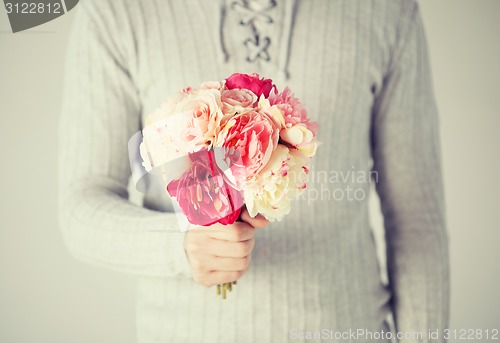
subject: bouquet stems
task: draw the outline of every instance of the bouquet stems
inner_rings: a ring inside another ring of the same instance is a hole
[[[233,282],[216,285],[216,291],[217,295],[221,295],[223,300],[227,299],[226,298],[226,294],[227,292],[231,292],[233,287],[232,286],[237,284],[237,282],[235,281]]]

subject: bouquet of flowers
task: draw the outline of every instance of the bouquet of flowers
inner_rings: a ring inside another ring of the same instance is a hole
[[[189,87],[174,94],[146,119],[140,151],[145,169],[149,172],[156,170],[163,178],[167,192],[173,198],[177,213],[182,213],[181,221],[187,225],[208,226],[216,223],[231,224],[237,220],[244,204],[252,217],[260,214],[270,221],[279,221],[290,212],[292,199],[300,195],[305,188],[311,158],[315,155],[318,144],[315,138],[317,134],[317,123],[310,121],[304,107],[288,87],[279,92],[271,79],[260,78],[258,74],[234,74],[220,82],[206,82],[195,88]],[[231,285],[226,284],[222,286],[224,298],[226,290],[231,290]]]

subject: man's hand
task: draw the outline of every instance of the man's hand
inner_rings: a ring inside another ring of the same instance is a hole
[[[214,285],[232,282],[238,280],[248,269],[254,244],[254,233],[256,228],[263,228],[269,223],[263,216],[259,215],[254,218],[249,217],[248,210],[244,209],[241,214],[242,222],[236,222],[230,225],[215,224],[209,227],[198,227],[192,228],[186,233],[184,245],[188,258],[192,268],[193,278],[196,282],[206,287],[210,287]]]

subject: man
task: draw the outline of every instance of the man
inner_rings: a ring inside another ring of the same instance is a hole
[[[61,128],[61,225],[69,250],[81,260],[139,276],[137,324],[139,342],[279,342],[307,339],[307,334],[325,329],[342,333],[360,329],[375,333],[389,330],[384,319],[393,314],[397,332],[423,332],[423,341],[428,341],[427,331],[446,328],[448,317],[448,257],[440,163],[437,117],[423,29],[417,3],[412,0],[361,1],[296,0],[276,1],[205,1],[201,0],[87,1],[81,3],[70,40]],[[180,234],[173,209],[161,185],[153,180],[149,185],[141,208],[128,203],[127,186],[130,175],[126,141],[140,129],[144,120],[171,92],[209,80],[220,80],[235,72],[256,72],[275,81],[281,89],[288,84],[306,106],[312,119],[319,122],[319,139],[322,143],[312,165],[307,193],[282,222],[269,224],[260,217],[252,219],[244,212],[241,222],[228,227],[196,228]],[[371,181],[358,175],[375,175],[386,227],[389,286],[381,283],[369,222],[367,202]],[[240,279],[237,287],[223,303],[208,286]],[[341,341],[370,341],[369,336],[344,336]],[[367,196],[348,197],[356,191]],[[350,173],[356,177],[331,177]]]

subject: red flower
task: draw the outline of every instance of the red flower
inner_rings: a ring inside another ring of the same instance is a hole
[[[179,179],[171,181],[167,186],[167,190],[170,195],[176,198],[181,208],[191,224],[195,225],[208,226],[218,223],[225,225],[234,223],[239,217],[243,203],[242,195],[228,184],[225,180],[222,172],[216,165],[213,151],[203,150],[188,155],[192,162],[191,166]]]
[[[260,78],[260,76],[256,73],[251,74],[247,74],[234,73],[230,77],[226,79],[226,85],[227,89],[247,89],[251,91],[259,97],[263,95],[268,99],[270,92],[274,88],[276,92],[276,87],[273,83],[271,79]]]

